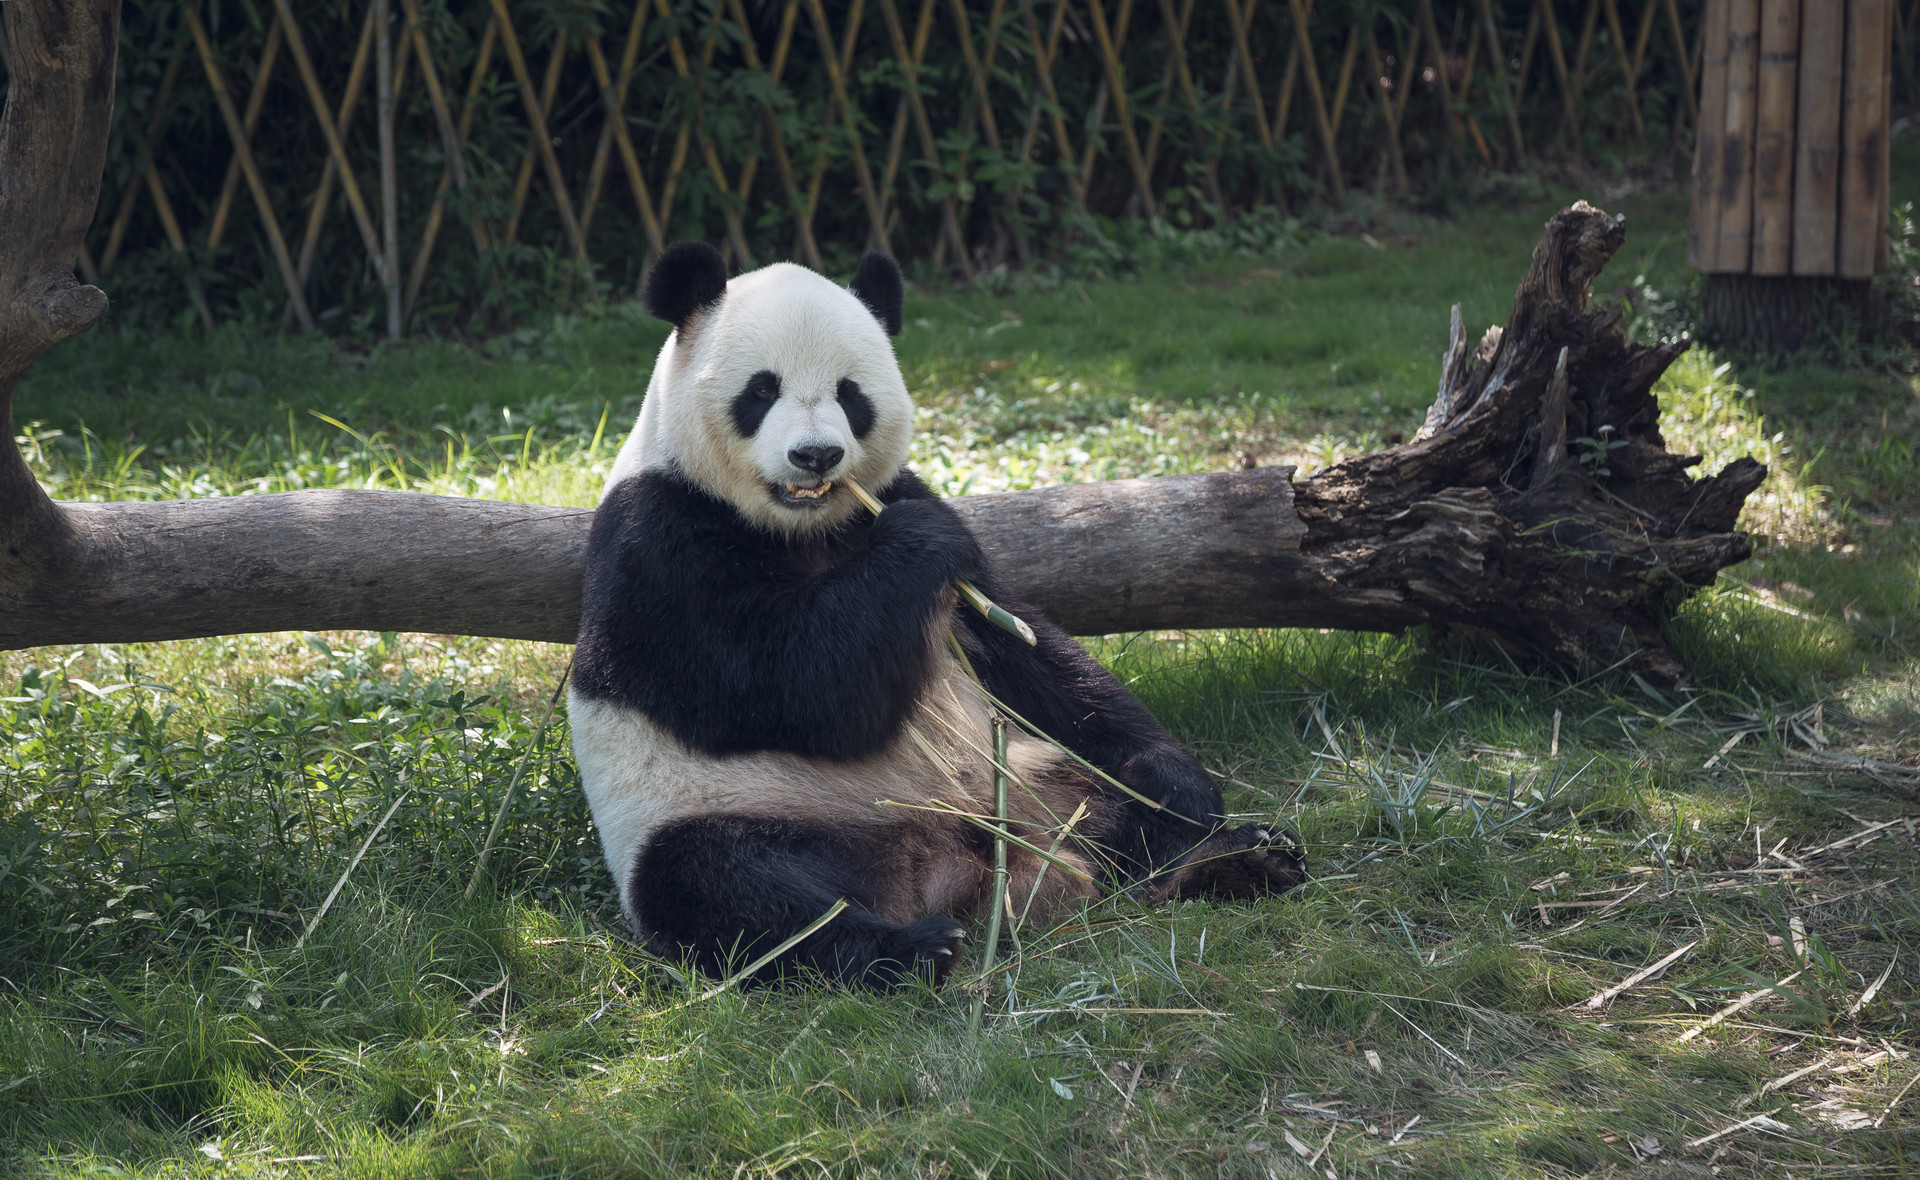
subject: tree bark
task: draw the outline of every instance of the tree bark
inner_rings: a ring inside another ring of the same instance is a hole
[[[8,0],[0,9],[11,60],[6,104],[0,112],[0,553],[10,565],[31,564],[66,540],[66,518],[43,493],[13,446],[12,395],[22,373],[50,347],[92,327],[106,311],[106,294],[77,280],[72,268],[97,206],[113,105],[119,0]]]
[[[1702,481],[1684,474],[1699,459],[1666,453],[1651,385],[1686,345],[1632,346],[1618,327],[1618,308],[1588,309],[1587,288],[1624,239],[1624,221],[1580,203],[1549,220],[1505,330],[1493,328],[1470,351],[1456,306],[1438,396],[1414,442],[1337,465],[1296,485],[1290,468],[1079,485],[956,500],[1017,594],[1080,635],[1149,629],[1283,626],[1398,631],[1421,624],[1565,667],[1628,665],[1669,683],[1687,678],[1661,632],[1675,605],[1749,552],[1733,522],[1765,471],[1748,459]],[[105,310],[105,294],[75,281],[70,268],[97,199],[111,109],[117,6],[112,0],[13,0],[0,6],[16,65],[0,130],[0,466],[0,649],[79,642],[132,642],[287,629],[410,630],[572,642],[577,630],[583,554],[592,511],[387,492],[320,491],[163,503],[54,504],[12,444],[10,400],[21,373],[50,345],[90,328]]]

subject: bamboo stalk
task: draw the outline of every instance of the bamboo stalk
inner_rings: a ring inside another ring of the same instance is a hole
[[[380,163],[383,280],[386,290],[388,338],[397,340],[401,334],[401,295],[398,236],[397,184],[394,133],[395,91],[393,72],[392,9],[390,0],[374,0],[377,41],[377,126]]]
[[[817,269],[822,269],[810,224],[804,213],[787,145],[772,107],[764,98],[761,103],[762,131],[768,141],[785,197],[811,264]],[[787,61],[799,13],[799,0],[787,0],[783,11],[772,60],[764,74],[769,92],[778,89]],[[739,195],[744,202],[752,182],[759,156],[750,156],[740,178]],[[743,39],[742,49],[751,71],[762,71],[753,37]],[[728,0],[738,24],[744,29],[749,27],[741,0]]]
[[[528,121],[534,135],[566,236],[578,262],[585,268],[591,264],[546,124],[544,111],[533,89],[528,69],[504,0],[491,0],[491,6]]]
[[[704,116],[698,96],[698,80],[694,79],[689,59],[679,38],[675,37],[669,40],[670,58],[677,75],[684,81],[695,81],[695,108],[692,125],[703,158],[720,196],[721,206],[728,237],[728,245],[744,267],[753,267],[752,256],[746,242],[738,210],[730,199],[733,191],[711,137],[706,133]],[[711,54],[710,48],[702,57],[703,68],[708,64]],[[720,9],[716,7],[713,20],[718,23]],[[664,14],[666,0],[658,0]],[[597,69],[604,71],[603,65]]]
[[[1296,27],[1296,41],[1326,158],[1331,187],[1336,197],[1343,197],[1345,192],[1343,172],[1336,144],[1335,131],[1330,118],[1319,73],[1312,49],[1307,11],[1302,0],[1289,0]],[[1245,53],[1244,35],[1239,47]]]
[[[1249,91],[1256,127],[1262,146],[1270,152],[1275,147],[1274,130],[1268,123],[1256,76],[1254,72],[1248,38],[1254,0],[1248,0],[1244,7],[1236,0],[1224,0],[1230,28],[1233,34],[1236,56],[1228,67],[1238,66],[1239,74]],[[1301,10],[1296,2],[1296,44],[1302,47],[1302,52],[1310,52],[1310,44]]]
[[[1488,46],[1489,67],[1494,78],[1495,92],[1506,119],[1516,166],[1524,161],[1525,150],[1517,115],[1517,102],[1509,86],[1503,54],[1490,0],[1478,0],[1480,21]]]
[[[967,580],[957,579],[953,585],[967,603],[1002,629],[1018,636],[1031,646],[1037,644],[1037,637],[1028,625],[990,600]],[[842,480],[859,502],[877,517],[886,506],[872,495],[855,479],[849,476]]]
[[[844,71],[833,50],[833,36],[820,0],[806,0],[823,57],[834,102],[847,134],[855,175],[869,219],[869,242],[877,244],[883,251],[888,249],[885,213],[879,203],[879,195],[869,168],[858,124],[858,115],[846,93]],[[851,50],[857,34],[859,18],[863,10],[860,0],[856,0],[849,14],[845,35],[845,48]],[[817,206],[817,185],[809,195],[809,216]]]
[[[1604,0],[1604,6],[1609,32],[1616,46],[1628,107],[1634,126],[1636,138],[1644,139],[1644,125],[1636,93],[1639,53],[1637,47],[1630,53],[1616,0]],[[1643,29],[1650,29],[1650,21],[1643,23]],[[1650,17],[1652,10],[1650,5],[1646,11]]]
[[[1719,198],[1725,169],[1725,154],[1722,147],[1726,121],[1728,57],[1727,47],[1731,0],[1707,0],[1704,24],[1700,35],[1704,48],[1701,78],[1701,99],[1695,139],[1694,179],[1690,225],[1688,263],[1697,269],[1710,272],[1718,269],[1719,227],[1722,205]]]
[[[250,138],[261,116],[267,91],[284,37],[278,22],[274,21],[270,26],[257,64],[242,123],[246,136]],[[222,185],[220,196],[209,224],[207,239],[209,251],[216,250],[222,241],[231,211],[231,205],[243,177],[238,153],[230,161]]]
[[[1406,192],[1409,187],[1398,131],[1398,114],[1392,97],[1385,88],[1385,70],[1372,29],[1372,13],[1369,12],[1365,34],[1370,73],[1378,96],[1382,120],[1387,132],[1389,156],[1398,191]],[[1411,53],[1405,60],[1411,61]]]
[[[1150,218],[1156,213],[1151,181],[1134,128],[1121,68],[1117,54],[1117,42],[1106,20],[1103,0],[1087,0],[1087,6],[1114,102],[1115,113],[1143,207]]]
[[[334,162],[341,187],[370,260],[374,263],[384,287],[397,287],[397,276],[386,269],[386,259],[372,215],[365,202],[348,159],[337,127],[329,112],[329,105],[294,17],[288,0],[274,0],[285,35],[286,44],[306,91],[313,112],[321,126],[328,150]],[[376,0],[376,13],[382,0]]]
[[[1057,0],[1049,32],[1043,50],[1037,22],[1033,13],[1032,0],[1020,0],[1031,43],[1035,46],[1035,75],[1049,112],[1057,147],[1066,166],[1064,170],[1069,189],[1080,212],[1086,212],[1085,189],[1077,168],[1078,156],[1073,146],[1056,89],[1053,74],[1059,40],[1069,0]]]
[[[1432,6],[1432,0],[1418,0],[1418,12],[1420,23],[1431,58],[1431,67],[1434,71],[1435,87],[1440,103],[1443,122],[1446,128],[1448,153],[1458,161],[1465,158],[1463,129],[1453,110],[1454,103],[1447,73],[1447,60],[1446,47],[1440,36]]]
[[[1842,111],[1837,273],[1841,278],[1870,279],[1880,256],[1880,243],[1886,232],[1886,210],[1881,200],[1880,179],[1884,172],[1889,122],[1887,68],[1889,49],[1887,30],[1887,0],[1848,0]]]
[[[881,10],[905,84],[902,98],[919,140],[923,157],[944,179],[946,168],[919,90],[919,68],[924,58],[931,29],[935,0],[923,0],[912,45],[908,45],[894,0],[881,0]],[[950,189],[942,198],[942,230],[963,273],[971,280],[974,271],[959,227],[954,194]],[[896,155],[891,150],[885,174],[885,188],[891,197]]]
[[[450,160],[443,170],[411,270],[405,300],[404,315],[410,317],[415,309],[444,215],[446,196],[453,185],[453,168]],[[474,115],[479,91],[491,63],[491,56],[497,40],[497,25],[490,20],[485,27],[472,70],[455,133],[453,149],[456,157],[463,156]],[[469,223],[474,234],[476,251],[483,253],[489,246],[488,235],[480,221],[475,217]]]
[[[1705,84],[1696,85],[1697,73],[1693,65],[1696,55],[1704,54],[1705,32],[1711,25],[1716,0],[1708,0],[1708,14],[1699,39],[1690,50],[1675,0],[1663,0],[1669,23],[1670,32],[1675,45],[1676,57],[1683,75],[1682,95],[1688,117],[1695,122],[1697,130],[1705,126],[1695,99],[1696,89],[1704,96],[1707,92]]]
[[[1725,119],[1719,152],[1725,165],[1717,178],[1718,224],[1719,241],[1715,253],[1715,271],[1730,273],[1747,273],[1751,261],[1754,187],[1753,158],[1758,96],[1760,0],[1728,0]]]
[[[980,974],[982,979],[976,994],[969,1024],[970,1032],[977,1035],[981,1027],[987,991],[985,977],[991,973],[997,953],[1002,921],[1002,912],[1006,904],[1007,870],[1007,851],[1005,835],[995,838],[993,879],[988,933]],[[1005,830],[1007,814],[1007,779],[1000,767],[1005,766],[1007,743],[1007,721],[996,715],[992,720],[994,749],[996,758],[995,785],[995,813],[1001,829]],[[1095,5],[1101,0],[1090,0]]]
[[[304,330],[313,330],[314,323],[302,290],[296,280],[291,259],[268,193],[247,143],[245,131],[215,60],[213,49],[204,27],[195,11],[189,6],[182,10],[187,22],[222,117],[235,148],[236,158],[244,175],[268,236],[270,248],[298,320]]]
[[[1549,55],[1561,93],[1563,117],[1576,145],[1579,139],[1578,116],[1575,87],[1563,50],[1557,18],[1552,9],[1552,0],[1537,0],[1537,10],[1543,23]]]
[[[1754,181],[1751,273],[1758,275],[1785,275],[1791,270],[1794,142],[1800,14],[1799,0],[1762,0],[1756,132],[1753,169]]]
[[[191,300],[204,327],[211,332],[215,325],[198,279],[192,272],[188,246],[155,164],[149,160],[144,176],[171,248],[187,260],[187,273],[184,280]]]
[[[1799,51],[1794,172],[1792,274],[1811,277],[1832,276],[1835,272],[1840,160],[1842,73],[1844,58],[1846,0],[1802,0],[1803,15]]]
[[[1352,88],[1352,82],[1358,59],[1360,25],[1356,21],[1350,28],[1340,70],[1336,80],[1333,100],[1330,107],[1330,121],[1332,129],[1337,137]]]
[[[505,243],[510,245],[515,242],[538,161],[539,144],[535,141],[533,132],[529,132],[521,157],[511,195],[511,211],[506,225],[500,236]],[[557,33],[551,50],[540,93],[542,119],[552,112],[567,52],[568,31],[562,28]]]
[[[119,207],[111,226],[108,240],[98,264],[98,275],[110,275],[121,248],[127,228],[138,202],[138,196],[148,185],[142,173],[152,170],[152,152],[167,113],[173,89],[186,59],[184,44],[168,63],[155,97],[153,111],[136,154],[136,171],[130,176]]]

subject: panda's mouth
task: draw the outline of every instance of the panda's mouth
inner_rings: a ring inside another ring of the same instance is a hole
[[[792,482],[781,485],[774,485],[774,490],[778,498],[784,503],[797,506],[809,507],[821,504],[834,486],[831,480],[815,480],[803,482]]]

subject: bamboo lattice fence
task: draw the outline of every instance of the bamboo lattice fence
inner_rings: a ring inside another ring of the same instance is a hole
[[[1608,160],[1655,148],[1673,157],[1691,142],[1702,57],[1700,0],[470,0],[127,0],[115,131],[100,211],[79,265],[90,281],[109,280],[121,312],[214,322],[235,317],[398,333],[410,324],[501,324],[555,296],[627,290],[663,243],[696,236],[721,243],[737,268],[788,256],[831,271],[868,246],[968,277],[1001,265],[1055,262],[1102,219],[1150,218],[1171,226],[1222,226],[1358,191],[1459,199],[1478,173],[1567,158]],[[1912,95],[1918,0],[1890,0],[1895,88]]]

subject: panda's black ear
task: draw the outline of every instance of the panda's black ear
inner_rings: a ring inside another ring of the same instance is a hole
[[[863,302],[880,322],[888,334],[897,336],[902,331],[903,283],[900,268],[890,256],[876,251],[869,251],[864,255],[848,289]]]
[[[642,285],[642,302],[651,314],[680,328],[695,314],[719,302],[725,295],[727,280],[726,261],[716,248],[704,241],[684,241],[673,244],[664,250],[648,271]]]

